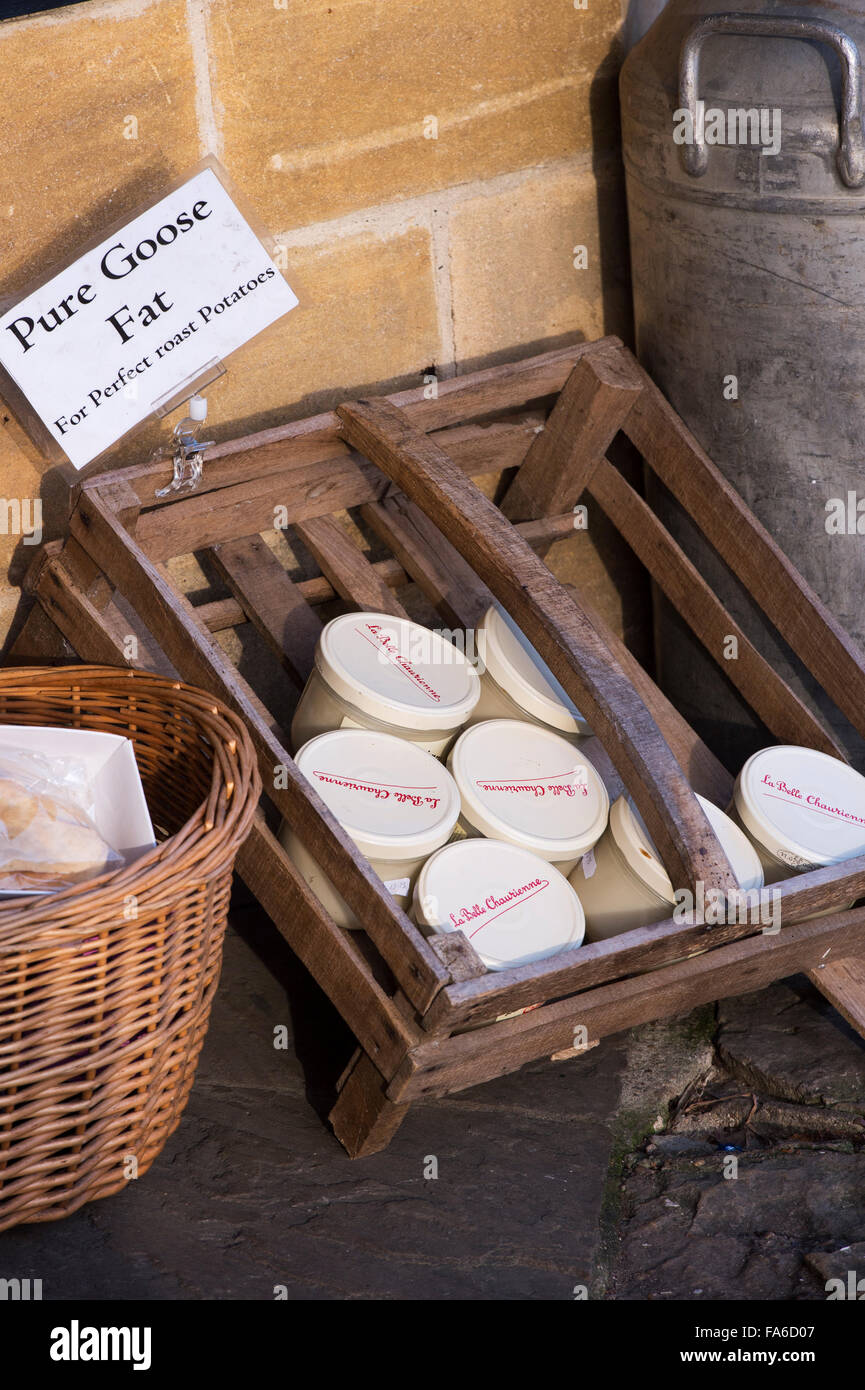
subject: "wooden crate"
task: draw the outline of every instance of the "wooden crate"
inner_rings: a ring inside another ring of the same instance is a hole
[[[366,1155],[385,1147],[412,1101],[479,1084],[544,1056],[578,1055],[574,1045],[804,970],[859,1031],[865,1033],[865,908],[841,909],[865,892],[865,857],[789,879],[781,887],[782,929],[767,935],[756,920],[709,925],[668,921],[504,972],[487,973],[463,933],[425,939],[393,900],[291,759],[285,734],[291,710],[269,710],[227,656],[213,634],[249,623],[300,688],[307,675],[321,623],[315,604],[338,597],[347,604],[401,615],[400,588],[416,583],[448,627],[474,628],[494,595],[509,610],[590,722],[600,743],[594,754],[635,798],[676,886],[733,887],[730,867],[690,789],[726,806],[733,779],[577,590],[560,586],[541,557],[562,536],[579,545],[573,509],[581,498],[607,515],[705,646],[720,662],[728,636],[738,637],[739,655],[723,667],[774,737],[843,756],[830,734],[762,658],[640,495],[605,457],[616,434],[623,431],[851,723],[865,733],[865,667],[862,656],[713,464],[619,340],[607,338],[443,382],[432,400],[420,389],[364,402],[214,447],[196,492],[156,498],[169,470],[164,461],[102,475],[80,485],[72,499],[69,542],[46,547],[30,583],[37,599],[9,657],[22,663],[62,657],[63,643],[84,661],[140,663],[116,603],[130,603],[179,675],[216,693],[249,722],[271,810],[286,817],[363,923],[364,931],[344,932],[329,918],[282,850],[262,809],[238,863],[240,872],[284,937],[342,1014],[359,1043],[330,1118],[350,1155]],[[230,595],[194,606],[167,577],[166,562],[192,550],[214,560]],[[272,527],[278,506],[322,571],[304,582],[293,581],[261,534]],[[333,516],[346,508],[389,547],[390,556],[374,564]],[[471,479],[501,472],[505,496],[497,508]]]

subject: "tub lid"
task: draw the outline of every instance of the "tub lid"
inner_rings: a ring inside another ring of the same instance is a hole
[[[558,870],[530,852],[497,840],[471,839],[447,845],[426,862],[415,885],[414,908],[418,922],[441,932],[463,930],[488,970],[500,970],[541,959],[582,944],[585,926],[583,909],[575,890]]]
[[[509,614],[496,604],[487,610],[478,630],[479,654],[493,678],[528,714],[566,733],[591,736],[591,729],[559,682]]]
[[[306,742],[296,755],[296,764],[361,850],[367,857],[408,860],[430,854],[448,839],[459,815],[459,795],[452,776],[436,757],[396,736],[372,731],[347,729],[323,733]]]
[[[551,731],[521,720],[489,720],[473,725],[458,738],[448,761],[461,797],[463,811],[472,825],[486,836],[509,841],[553,859],[577,858],[593,846],[606,828],[610,801],[604,784],[591,762],[568,741]]]
[[[763,868],[756,849],[736,823],[723,811],[711,802],[701,796],[696,795],[727,857],[741,890],[761,889],[764,883]]]
[[[382,613],[365,612],[343,614],[324,626],[316,653],[316,664],[325,680],[343,698],[375,718],[414,730],[455,728],[465,722],[480,697],[480,680],[472,664],[454,644],[435,632],[409,620]]]
[[[620,797],[611,809],[610,826],[617,845],[631,867],[650,888],[672,905],[676,901],[672,884],[642,817],[630,797]],[[758,854],[743,832],[722,810],[697,793],[697,798],[729,860],[741,890],[760,889],[763,885],[763,873]]]
[[[746,831],[781,860],[796,866],[832,864],[865,853],[865,778],[839,759],[818,751],[794,745],[780,745],[761,750],[748,759],[737,778],[733,802]]]

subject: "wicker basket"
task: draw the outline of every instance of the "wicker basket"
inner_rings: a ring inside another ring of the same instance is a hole
[[[0,1231],[21,1222],[58,1219],[91,1200],[110,1195],[147,1170],[177,1125],[190,1090],[219,975],[234,857],[249,828],[260,790],[255,758],[244,724],[209,695],[185,685],[137,671],[88,666],[55,669],[27,668],[0,671],[0,723],[64,726],[131,736],[159,846],[130,866],[72,889],[36,899],[0,902]]]

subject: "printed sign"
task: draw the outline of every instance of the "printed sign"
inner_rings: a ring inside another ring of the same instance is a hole
[[[75,467],[82,468],[154,412],[154,408],[295,307],[299,301],[212,169],[203,170],[0,316],[0,362]]]

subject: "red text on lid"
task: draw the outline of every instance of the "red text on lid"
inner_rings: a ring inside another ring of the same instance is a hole
[[[361,780],[342,775],[321,770],[313,770],[313,777],[320,782],[365,794],[382,801],[392,799],[399,804],[407,804],[417,807],[428,806],[433,809],[437,807],[441,799],[439,795],[434,796],[427,794],[436,791],[435,787],[407,787],[394,784],[379,783],[369,780]]]
[[[516,906],[548,888],[550,884],[549,879],[534,879],[498,895],[493,893],[487,896],[483,903],[477,902],[449,914],[453,927],[460,927],[477,920],[480,924],[468,934],[470,938],[474,936],[491,922]]]
[[[378,624],[366,624],[355,629],[358,634],[377,648],[381,655],[390,662],[433,702],[440,703],[442,696],[420,673],[407,657],[401,654],[398,646],[391,635]]]
[[[777,799],[787,803],[806,806],[811,810],[828,818],[839,820],[851,824],[865,826],[865,816],[832,803],[830,799],[824,799],[820,793],[805,792],[800,788],[791,785],[783,779],[774,778],[767,773],[761,779],[761,787],[768,787],[773,790],[763,792],[764,798]]]
[[[579,766],[564,773],[531,779],[512,781],[493,779],[475,779],[475,785],[478,790],[496,793],[530,796],[540,798],[547,796],[557,798],[580,796],[585,797],[589,795],[585,767]]]

